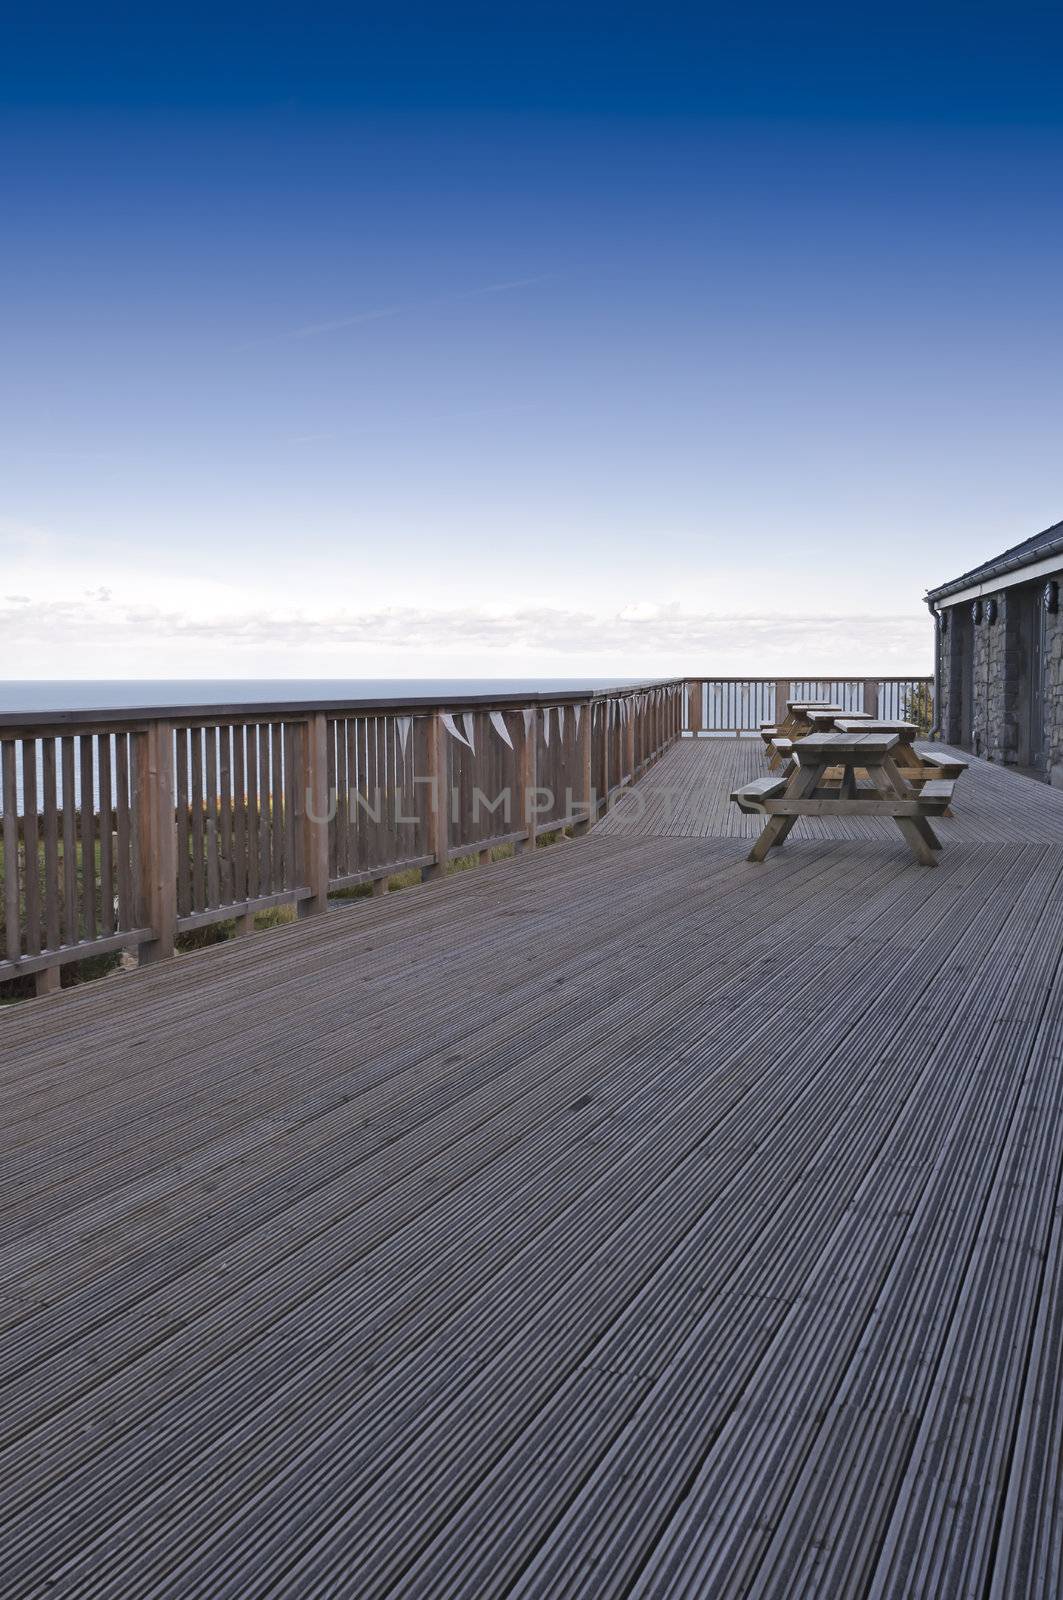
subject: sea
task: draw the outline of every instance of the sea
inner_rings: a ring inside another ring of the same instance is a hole
[[[289,701],[298,705],[316,701],[436,697],[442,698],[472,695],[567,692],[584,688],[611,688],[617,678],[526,678],[288,679],[0,680],[0,713],[36,713],[54,711],[103,710],[274,703]]]

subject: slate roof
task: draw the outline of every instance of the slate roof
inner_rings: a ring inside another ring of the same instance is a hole
[[[931,603],[979,583],[985,583],[1032,563],[1059,553],[1063,556],[1063,521],[1057,523],[986,562],[935,588],[928,590],[926,598]]]

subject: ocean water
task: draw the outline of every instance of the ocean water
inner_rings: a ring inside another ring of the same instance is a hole
[[[615,678],[541,678],[507,679],[168,679],[110,680],[0,680],[0,713],[32,713],[66,710],[142,709],[176,706],[208,706],[284,702],[303,704],[313,701],[435,697],[565,691],[613,686]]]

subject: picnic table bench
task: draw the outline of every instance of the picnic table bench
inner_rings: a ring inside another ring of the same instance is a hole
[[[793,742],[798,761],[788,774],[758,779],[732,792],[731,799],[744,812],[765,815],[768,819],[747,859],[762,863],[771,848],[783,842],[799,816],[875,816],[892,818],[920,863],[933,866],[940,843],[928,819],[944,814],[952,798],[955,778],[927,778],[918,789],[908,782],[894,759],[902,740],[898,731],[867,732],[861,722],[856,729],[812,734]],[[829,774],[840,768],[841,780],[828,781]],[[858,784],[859,773],[866,774],[867,786]]]

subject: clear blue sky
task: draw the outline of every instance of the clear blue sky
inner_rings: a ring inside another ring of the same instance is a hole
[[[669,7],[350,8],[351,22],[296,23],[266,6],[248,17],[185,5],[168,23],[95,11],[95,23],[1,24],[0,109],[0,675],[609,675],[928,667],[924,588],[1063,517],[1063,26],[1057,6],[703,7],[696,21]]]

